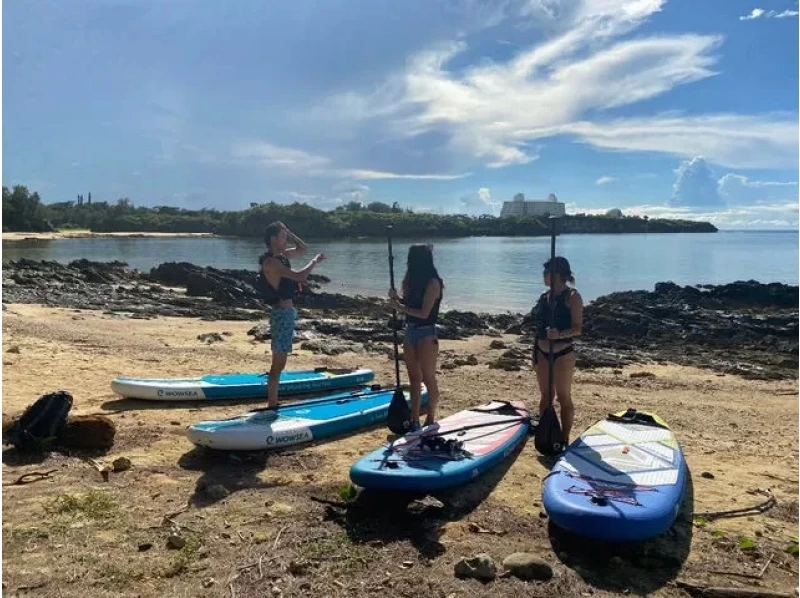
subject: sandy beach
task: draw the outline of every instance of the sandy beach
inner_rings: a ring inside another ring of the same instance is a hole
[[[107,237],[130,238],[143,238],[147,237],[158,238],[167,238],[214,237],[214,233],[185,233],[173,232],[169,233],[153,232],[98,232],[82,229],[74,229],[70,230],[62,230],[51,232],[2,232],[2,241],[47,240],[79,238],[98,238]]]
[[[576,434],[611,411],[632,407],[656,411],[677,431],[693,480],[680,519],[668,534],[634,550],[599,548],[549,529],[540,501],[541,482],[549,467],[538,459],[531,440],[504,464],[467,487],[433,501],[393,511],[386,504],[370,510],[349,494],[348,468],[357,458],[385,442],[389,430],[378,427],[347,437],[264,456],[209,455],[193,448],[182,432],[192,422],[238,414],[260,402],[204,405],[147,403],[119,399],[108,386],[115,375],[180,376],[226,371],[257,371],[266,368],[269,346],[246,334],[254,322],[179,318],[131,319],[121,314],[11,303],[3,313],[3,414],[16,414],[43,393],[65,388],[74,395],[73,414],[107,413],[117,424],[116,444],[107,454],[95,457],[103,464],[123,455],[132,461],[132,469],[111,475],[107,483],[82,455],[54,453],[41,463],[4,451],[3,473],[4,590],[11,594],[30,587],[39,596],[82,596],[100,591],[105,596],[405,595],[456,596],[614,596],[618,595],[687,596],[677,581],[709,586],[757,587],[790,593],[797,587],[797,557],[789,548],[797,535],[798,389],[796,380],[762,381],[683,366],[653,365],[577,370],[575,382]],[[494,398],[523,400],[534,406],[535,380],[532,371],[508,372],[487,367],[503,351],[488,348],[493,338],[477,336],[467,340],[440,341],[443,358],[474,355],[478,363],[440,372],[441,416]],[[517,550],[535,553],[553,567],[553,580],[533,585],[510,577],[487,584],[454,578],[453,567],[460,558],[486,552],[498,562]],[[393,385],[393,361],[371,353],[323,356],[300,350],[290,359],[290,366],[373,367],[378,383]],[[697,513],[743,508],[765,501],[758,489],[770,489],[778,504],[765,512],[737,518],[698,518]],[[26,472],[56,470],[48,479],[25,485],[10,485]],[[196,337],[211,332],[225,333],[222,342],[207,344]],[[183,549],[169,550],[165,544],[172,533],[184,539]],[[208,487],[223,485],[228,495],[209,495]]]

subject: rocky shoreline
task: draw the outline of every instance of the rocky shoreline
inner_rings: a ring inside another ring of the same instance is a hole
[[[584,334],[577,344],[578,367],[620,367],[626,364],[656,362],[692,365],[754,379],[797,379],[798,367],[798,287],[779,283],[763,284],[752,280],[723,285],[679,286],[669,282],[657,283],[653,291],[629,291],[603,296],[585,306]],[[3,303],[31,303],[76,309],[93,309],[132,318],[154,318],[160,316],[192,317],[207,320],[265,320],[265,309],[254,287],[256,272],[249,270],[223,270],[186,263],[165,262],[145,274],[122,263],[77,260],[68,264],[24,259],[3,264]],[[392,354],[390,318],[382,299],[326,293],[322,290],[327,278],[314,275],[295,303],[300,311],[297,336],[300,348],[325,353],[364,351]],[[493,345],[499,355],[490,367],[510,370],[530,369],[531,314],[480,314],[453,310],[440,314],[440,338],[454,340],[478,335],[515,337],[511,342],[498,339]],[[267,341],[270,331],[257,324],[249,333],[257,340]],[[471,364],[469,357],[443,360],[442,367],[458,367]]]

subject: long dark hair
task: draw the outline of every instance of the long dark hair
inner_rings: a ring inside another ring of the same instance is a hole
[[[407,261],[407,270],[402,283],[403,296],[406,300],[416,296],[422,297],[428,284],[432,278],[436,278],[444,288],[443,282],[434,265],[433,260],[432,247],[428,244],[414,244],[409,247]]]
[[[563,281],[567,283],[575,284],[575,278],[569,262],[566,257],[558,256],[554,257],[552,267],[552,272],[561,276]],[[551,267],[551,260],[549,259],[543,264],[545,271],[549,271]]]

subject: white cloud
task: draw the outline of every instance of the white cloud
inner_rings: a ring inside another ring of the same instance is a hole
[[[599,178],[595,181],[595,185],[601,186],[609,184],[614,182],[617,180],[615,177],[607,176],[603,176]]]
[[[562,131],[572,133],[580,139],[597,147],[622,151],[640,151],[668,153],[679,157],[690,158],[700,154],[713,163],[733,168],[796,168],[798,157],[798,129],[796,116],[782,115],[747,115],[723,114],[694,116],[675,114],[665,114],[653,117],[621,119],[603,123],[580,122],[564,127]]]
[[[751,203],[780,200],[797,199],[798,189],[798,182],[751,181],[747,176],[729,173],[718,180],[718,190],[721,197],[729,202],[738,203]]]
[[[765,14],[765,10],[758,8],[754,8],[749,15],[739,17],[739,20],[752,20],[760,18],[761,16]]]
[[[503,202],[492,200],[490,191],[487,187],[482,187],[475,192],[464,195],[460,199],[460,208],[462,213],[479,215],[486,214],[498,214],[498,208]]]
[[[407,180],[453,180],[467,177],[472,173],[450,174],[439,174],[435,173],[425,174],[399,173],[366,169],[351,169],[334,167],[331,160],[327,157],[315,155],[299,149],[277,146],[269,143],[258,141],[248,141],[234,144],[231,151],[233,158],[246,163],[252,163],[270,169],[278,169],[284,172],[293,171],[307,176],[345,178],[360,180],[396,179]]]
[[[710,161],[730,167],[756,167],[797,166],[797,115],[663,115],[617,120],[603,118],[606,111],[656,97],[680,86],[715,76],[716,52],[723,40],[717,35],[667,34],[622,39],[663,8],[664,0],[532,0],[527,10],[540,30],[533,38],[540,40],[503,62],[481,61],[462,68],[457,62],[471,47],[462,39],[423,50],[410,59],[406,67],[366,93],[351,92],[327,99],[318,111],[327,111],[332,122],[373,121],[372,125],[385,126],[396,139],[431,133],[444,137],[446,149],[495,168],[529,163],[538,156],[527,147],[531,141],[566,134],[602,149],[661,152],[689,159],[700,152]]]
[[[454,180],[468,177],[472,173],[450,174],[405,174],[382,171],[359,169],[339,169],[332,172],[338,176],[343,176],[361,180],[397,179],[404,180]]]
[[[798,16],[800,12],[793,10],[785,10],[780,13],[774,10],[765,11],[764,9],[759,8],[755,8],[747,15],[738,17],[740,21],[756,20],[762,18],[773,18],[780,19]]]

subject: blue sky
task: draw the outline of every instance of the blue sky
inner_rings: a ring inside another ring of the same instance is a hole
[[[555,192],[571,212],[600,212],[612,207],[652,216],[702,218],[725,228],[798,228],[798,6],[796,0],[462,0],[292,0],[219,2],[204,0],[4,0],[2,17],[3,117],[3,185],[26,184],[49,202],[72,199],[80,192],[106,201],[128,196],[135,204],[240,209],[254,201],[305,202],[328,210],[350,200],[393,202],[432,212],[499,213],[500,204],[519,191],[534,199]]]

